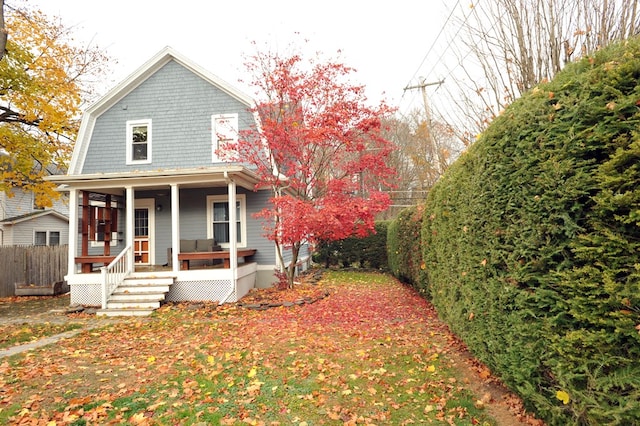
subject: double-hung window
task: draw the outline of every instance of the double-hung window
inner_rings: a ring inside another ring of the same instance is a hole
[[[229,143],[237,143],[238,139],[238,113],[233,113],[231,114],[217,114],[212,116],[212,162],[217,162],[222,161],[221,154]]]
[[[127,139],[127,164],[140,164],[151,163],[152,143],[152,123],[151,119],[146,119],[144,120],[137,120],[127,121],[126,137]]]
[[[34,245],[43,246],[49,245],[50,246],[56,246],[60,245],[60,231],[37,231],[37,229],[34,233]]]
[[[216,243],[224,247],[229,247],[230,237],[230,215],[228,197],[226,196],[207,196],[207,214],[209,226],[208,233],[208,237],[215,239]],[[237,237],[237,244],[241,247],[246,247],[246,200],[244,194],[238,194],[236,197],[236,220],[235,225]]]

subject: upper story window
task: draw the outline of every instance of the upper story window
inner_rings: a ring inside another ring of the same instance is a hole
[[[151,163],[152,131],[152,122],[150,118],[145,120],[139,120],[127,121],[127,129],[126,133],[127,141],[127,164],[138,164]]]
[[[212,116],[212,162],[217,162],[221,161],[220,157],[218,154],[220,151],[225,149],[225,145],[229,143],[236,143],[238,140],[238,116],[237,112],[232,114],[217,114]]]

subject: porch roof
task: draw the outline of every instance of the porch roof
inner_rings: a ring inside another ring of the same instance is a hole
[[[86,174],[49,176],[45,179],[59,184],[58,189],[62,191],[67,191],[73,188],[84,190],[106,190],[131,186],[137,189],[149,189],[168,186],[172,184],[177,184],[181,187],[190,188],[220,186],[224,186],[232,179],[236,184],[249,190],[254,190],[259,180],[255,173],[242,165],[221,165],[202,168],[184,169],[164,169],[160,170]]]

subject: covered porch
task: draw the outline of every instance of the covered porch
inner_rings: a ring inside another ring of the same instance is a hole
[[[161,277],[171,279],[171,285],[164,299],[170,301],[216,301],[220,303],[237,301],[255,286],[258,266],[254,255],[258,252],[238,217],[241,203],[257,182],[254,174],[242,166],[223,166],[203,169],[157,171],[133,173],[60,176],[51,179],[58,183],[60,190],[69,191],[69,256],[66,279],[71,289],[71,303],[105,307],[110,297],[125,278]],[[207,241],[217,248],[196,250],[186,249],[186,242],[191,240]],[[238,196],[238,188],[243,188],[244,195]],[[214,241],[216,231],[221,241]]]

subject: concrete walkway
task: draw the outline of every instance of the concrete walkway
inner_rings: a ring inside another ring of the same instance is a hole
[[[96,317],[93,310],[86,310],[69,306],[69,296],[56,297],[29,300],[18,303],[8,300],[0,300],[0,326],[39,324],[59,324],[70,323],[79,324],[79,328],[54,335],[44,337],[34,341],[18,345],[0,350],[0,359],[55,343],[63,339],[71,338],[82,332],[126,321],[126,317]],[[89,314],[82,317],[73,317],[68,315],[81,311]]]
[[[45,337],[39,340],[20,345],[11,347],[0,351],[0,358],[6,357],[21,353],[57,342],[62,339],[70,338],[85,330],[87,330],[96,327],[85,327],[73,330],[62,333],[55,335]]]
[[[0,359],[6,357],[25,352],[51,344],[55,343],[61,340],[73,337],[81,332],[119,323],[124,321],[128,318],[111,317],[113,318],[97,319],[85,322],[80,328],[54,335],[41,338],[39,340],[23,344],[0,350]],[[68,322],[77,322],[69,318]]]

